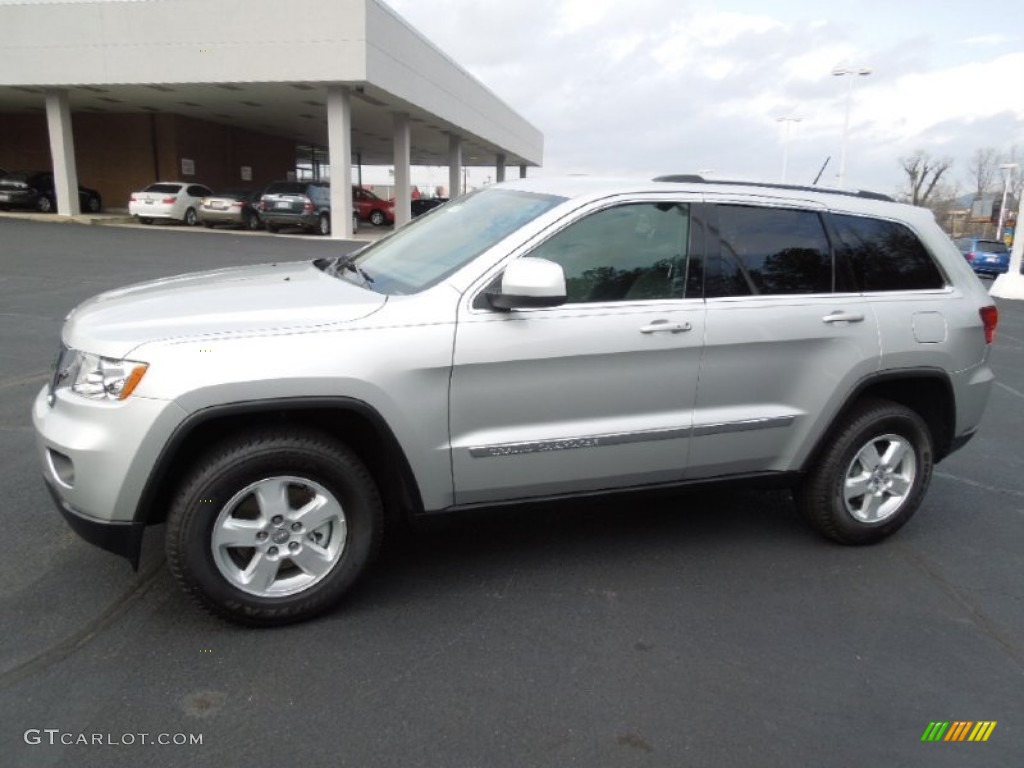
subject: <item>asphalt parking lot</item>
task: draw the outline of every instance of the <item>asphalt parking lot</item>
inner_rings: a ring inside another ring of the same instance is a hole
[[[158,529],[148,537],[140,571],[78,539],[54,510],[37,471],[28,408],[45,380],[67,310],[98,291],[163,275],[238,264],[315,258],[359,245],[307,237],[265,237],[174,228],[96,227],[2,219],[0,228],[0,517],[6,535],[0,573],[0,766],[587,766],[1019,766],[1024,747],[1024,302],[1004,302],[992,360],[998,379],[981,432],[967,447],[938,466],[930,492],[916,518],[893,539],[871,548],[847,548],[827,543],[802,527],[787,493],[747,491],[694,493],[638,502],[607,502],[445,519],[390,540],[373,570],[336,612],[316,622],[270,631],[233,627],[197,611],[176,588],[164,567]],[[997,721],[986,743],[921,743],[930,721]],[[195,738],[202,744],[144,744],[141,735]]]

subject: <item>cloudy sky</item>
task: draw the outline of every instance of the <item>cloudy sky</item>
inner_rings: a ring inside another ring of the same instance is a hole
[[[846,170],[846,185],[893,193],[904,180],[897,159],[918,149],[955,159],[954,174],[966,191],[974,186],[967,168],[971,153],[984,146],[1024,154],[1024,19],[1019,1],[856,0],[840,4],[798,0],[697,2],[678,0],[385,0],[394,10],[543,132],[546,152],[543,173],[600,173],[647,176],[659,173],[709,170],[721,176],[778,180],[783,168],[783,115],[802,118],[789,126],[788,181],[810,184],[827,158],[832,157],[820,183],[836,184],[841,151],[847,80],[830,74],[838,66],[871,68],[872,75],[854,78]]]

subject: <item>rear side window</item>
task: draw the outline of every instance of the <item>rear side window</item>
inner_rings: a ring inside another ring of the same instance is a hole
[[[989,240],[979,240],[976,246],[978,250],[988,253],[1008,253],[1008,249],[1004,242]]]
[[[208,196],[212,194],[211,190],[201,185],[192,185],[187,188],[187,195],[194,197],[201,197]]]
[[[305,195],[307,184],[300,182],[273,182],[264,192],[264,194],[278,194],[301,195]]]
[[[865,217],[835,214],[831,217],[837,237],[836,252],[847,260],[861,289],[866,292],[918,290],[932,290],[944,287],[945,280],[927,250],[912,231],[901,224]]]
[[[143,192],[148,192],[164,194],[176,194],[181,190],[182,186],[177,184],[156,183],[149,186]]]
[[[813,211],[733,205],[716,205],[717,229],[719,252],[708,257],[705,270],[705,296],[709,298],[731,296],[830,293],[833,285],[831,250],[819,214]]]

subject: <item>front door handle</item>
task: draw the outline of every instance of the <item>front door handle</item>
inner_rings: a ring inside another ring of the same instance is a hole
[[[841,311],[837,311],[827,315],[822,318],[823,322],[828,323],[846,322],[851,323],[860,322],[864,321],[865,317],[863,313],[849,313]]]
[[[663,333],[677,333],[686,332],[692,330],[692,325],[688,322],[681,322],[673,323],[666,320],[655,320],[649,324],[640,328],[640,332],[644,334]]]

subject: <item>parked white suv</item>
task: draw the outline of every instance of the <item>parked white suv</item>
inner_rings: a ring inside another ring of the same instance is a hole
[[[105,293],[81,305],[67,318],[55,375],[33,406],[46,485],[71,525],[87,540],[137,561],[144,526],[165,521],[169,568],[185,590],[211,611],[237,621],[267,625],[310,617],[336,602],[368,565],[381,542],[385,507],[412,515],[611,491],[637,490],[736,480],[790,485],[805,519],[826,536],[849,545],[877,542],[906,523],[925,496],[933,465],[967,442],[977,429],[993,380],[987,359],[998,316],[984,289],[930,213],[866,193],[706,181],[686,176],[639,182],[540,179],[492,186],[452,202],[355,254],[321,261],[228,269],[161,280]]]

